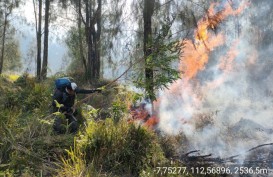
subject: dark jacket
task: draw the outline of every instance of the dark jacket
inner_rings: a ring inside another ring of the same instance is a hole
[[[56,89],[53,96],[53,100],[52,104],[53,108],[53,112],[57,112],[59,110],[61,112],[70,112],[72,111],[71,108],[74,104],[76,95],[74,94],[75,95],[70,95],[66,92],[65,91],[63,92],[57,89]],[[56,100],[59,104],[63,104],[63,106],[59,108],[55,106],[57,105],[56,104],[54,100]]]
[[[57,112],[58,110],[58,108],[60,112],[66,112],[68,113],[72,111],[71,107],[72,108],[74,104],[76,96],[76,94],[86,94],[93,93],[98,90],[95,90],[97,89],[91,90],[77,89],[75,90],[75,94],[73,95],[68,94],[66,91],[61,91],[57,89],[56,88],[53,96],[53,100],[52,104],[53,108],[53,112]],[[63,106],[59,108],[58,107],[57,109],[56,104],[54,100],[56,100],[59,104],[63,104]]]

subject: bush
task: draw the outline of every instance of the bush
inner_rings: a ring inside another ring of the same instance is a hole
[[[148,129],[134,124],[130,124],[123,120],[116,123],[111,119],[106,119],[108,120],[95,122],[93,121],[89,122],[85,133],[77,138],[77,146],[80,152],[70,151],[69,155],[73,154],[73,159],[84,159],[83,161],[76,160],[73,162],[70,161],[70,165],[66,165],[61,172],[63,174],[67,171],[74,171],[70,169],[73,168],[79,163],[83,164],[83,162],[87,165],[81,168],[85,172],[84,176],[92,176],[95,174],[105,174],[103,173],[122,176],[120,175],[138,176],[142,171],[155,166],[164,159],[163,153],[157,141],[156,135]],[[74,175],[77,175],[84,172],[82,171]],[[71,155],[69,159],[72,159]],[[68,160],[66,164],[69,164]]]

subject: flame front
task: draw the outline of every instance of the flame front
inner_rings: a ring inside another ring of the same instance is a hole
[[[219,24],[228,17],[240,14],[246,6],[244,3],[234,10],[228,2],[225,6],[223,10],[219,11],[214,10],[220,5],[216,3],[213,3],[208,10],[205,16],[197,22],[193,40],[188,39],[181,42],[181,49],[179,69],[181,72],[181,79],[170,85],[168,90],[166,90],[162,93],[164,96],[159,98],[154,104],[155,112],[151,115],[141,106],[131,111],[132,116],[134,120],[140,120],[145,125],[152,128],[156,127],[159,122],[159,127],[168,125],[174,117],[170,116],[174,114],[179,117],[174,118],[180,121],[175,123],[175,125],[170,125],[171,127],[180,125],[187,126],[187,129],[193,129],[193,127],[189,127],[189,125],[192,121],[191,119],[195,113],[194,111],[201,107],[203,98],[210,89],[215,89],[225,82],[225,78],[232,69],[234,60],[238,54],[236,47],[239,41],[234,41],[234,47],[231,47],[226,56],[219,58],[218,65],[218,69],[222,71],[221,75],[213,80],[209,81],[202,85],[197,78],[199,72],[206,69],[206,65],[209,61],[211,52],[225,43],[225,35],[222,33],[216,33],[215,31]],[[179,103],[171,103],[170,100],[176,100],[180,99]],[[177,110],[180,113],[169,112],[169,111]],[[164,117],[164,119],[160,118]]]
[[[214,9],[217,4],[213,3],[210,7],[207,13],[197,24],[197,28],[194,34],[194,41],[190,40],[183,41],[184,46],[183,52],[180,57],[181,60],[179,69],[182,73],[182,78],[188,80],[194,78],[198,73],[198,72],[203,70],[208,62],[210,52],[216,48],[224,44],[225,41],[224,36],[222,33],[215,35],[212,30],[213,30],[217,27],[219,23],[231,15],[236,15],[240,14],[247,4],[242,4],[238,9],[234,10],[232,9],[231,5],[227,3],[224,10],[217,12],[216,13]]]

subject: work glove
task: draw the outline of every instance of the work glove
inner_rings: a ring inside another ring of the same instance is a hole
[[[97,91],[99,93],[103,92],[102,91],[102,89],[95,89],[95,91]]]
[[[100,93],[106,89],[106,88],[107,87],[104,86],[100,87],[94,90],[97,91],[99,93]]]

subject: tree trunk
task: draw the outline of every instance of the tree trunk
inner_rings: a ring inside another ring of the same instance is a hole
[[[78,22],[78,26],[79,42],[80,58],[82,61],[82,65],[83,63],[85,73],[87,73],[87,67],[86,60],[84,56],[83,47],[83,43],[82,33],[81,29],[82,29],[81,23],[82,25],[81,14],[82,14],[81,11],[81,0],[79,0],[78,4],[79,12]]]
[[[87,50],[87,68],[86,79],[90,81],[91,81],[92,77],[92,47],[93,49],[91,30],[90,24],[91,14],[91,6],[89,0],[87,0],[85,1],[86,11],[86,17],[85,30],[86,36]]]
[[[48,42],[49,26],[49,14],[50,4],[50,0],[46,0],[45,9],[45,22],[44,39],[44,47],[43,60],[42,73],[41,73],[43,81],[45,78],[46,80],[47,75],[48,59]]]
[[[36,16],[35,0],[33,0],[35,14],[36,26],[36,30],[37,46],[37,60],[36,77],[39,82],[41,79],[41,42],[42,34],[41,30],[42,16],[42,0],[39,0],[38,3],[39,8],[38,11],[38,20]]]
[[[3,70],[4,57],[5,45],[6,34],[7,24],[8,21],[7,20],[9,13],[5,13],[4,26],[2,38],[2,46],[1,51],[0,66],[0,74],[2,74]]]
[[[97,1],[98,5],[96,16],[97,31],[95,33],[96,37],[95,40],[96,38],[95,45],[95,58],[94,69],[95,73],[94,74],[95,79],[99,79],[100,77],[100,55],[101,41],[100,43],[101,35],[101,19],[102,11],[101,13],[102,5],[102,0],[99,0]]]
[[[98,5],[95,13],[93,13],[94,9],[94,8],[91,1],[90,3],[90,0],[85,0],[85,4],[86,10],[85,14],[86,14],[85,30],[86,34],[86,40],[88,49],[86,78],[91,82],[93,82],[100,78],[100,46],[101,26],[101,12],[102,2],[101,0],[97,0],[97,5]],[[96,25],[97,29],[95,27]]]
[[[155,1],[153,0],[144,0],[144,9],[143,13],[144,25],[144,49],[143,47],[145,62],[145,84],[146,88],[145,88],[148,95],[147,94],[148,98],[152,101],[155,100],[154,95],[154,91],[153,74],[153,70],[151,62],[150,56],[152,53],[152,16],[153,14]]]
[[[95,51],[96,46],[95,23],[94,14],[92,12],[93,7],[91,1],[89,5],[90,5],[89,18],[89,36],[90,50],[89,57],[91,74],[89,78],[90,83],[95,81],[95,67],[96,53],[96,49]]]

